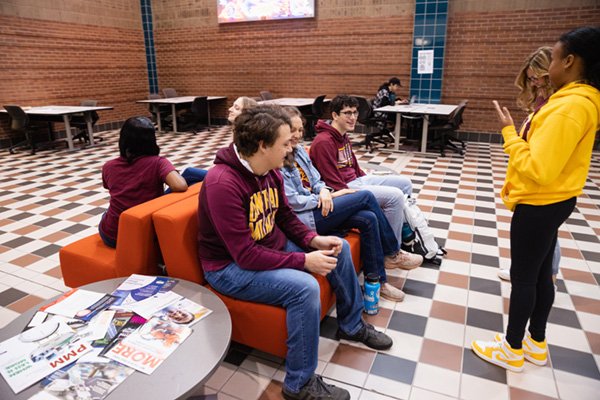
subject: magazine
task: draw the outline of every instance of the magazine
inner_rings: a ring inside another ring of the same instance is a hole
[[[151,374],[192,332],[191,328],[184,325],[179,325],[169,321],[165,321],[158,318],[152,318],[145,323],[142,327],[128,336],[111,349],[105,356],[147,374]]]
[[[74,331],[64,322],[56,321],[49,321],[21,333],[5,341],[0,344],[0,373],[14,392],[18,393],[53,372],[73,362],[91,350],[90,344],[79,339]]]
[[[88,354],[77,362],[54,372],[42,381],[40,386],[44,389],[29,399],[31,400],[99,400],[103,399],[123,381],[134,372],[134,369],[121,364],[93,354]]]
[[[184,298],[166,307],[154,315],[158,318],[176,323],[191,326],[208,315],[213,311],[186,298]]]
[[[119,308],[128,309],[128,307],[137,302],[152,296],[158,293],[162,293],[170,291],[178,282],[178,280],[165,277],[148,276],[135,274],[131,274],[111,295],[118,297],[117,301],[111,306],[114,308]]]
[[[104,337],[100,339],[95,340],[91,343],[93,347],[98,348],[103,348],[117,335],[120,330],[135,314],[131,312],[116,311],[112,318]]]
[[[117,300],[116,297],[101,293],[75,288],[60,297],[54,301],[40,308],[39,311],[63,316],[71,318],[77,318],[86,321],[88,321],[101,311],[107,308]]]
[[[144,318],[134,314],[119,330],[114,337],[112,337],[108,343],[103,348],[99,355],[103,356],[119,342],[128,336],[135,331],[147,321]]]

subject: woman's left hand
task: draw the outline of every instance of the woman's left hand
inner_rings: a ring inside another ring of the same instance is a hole
[[[318,207],[321,207],[323,217],[327,217],[328,214],[333,211],[333,203],[331,193],[328,189],[324,188],[320,191],[318,205]]]
[[[509,111],[506,107],[500,107],[500,106],[498,102],[499,101],[493,100],[493,102],[497,115],[498,120],[501,124],[501,128],[508,126],[514,125],[514,123]]]

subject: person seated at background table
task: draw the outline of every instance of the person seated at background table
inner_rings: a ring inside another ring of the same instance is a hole
[[[321,175],[324,182],[335,190],[340,190],[349,188],[369,190],[374,194],[388,221],[399,243],[402,243],[402,230],[404,222],[405,193],[409,197],[412,193],[412,184],[409,178],[398,175],[379,176],[367,174],[361,169],[352,148],[348,133],[353,131],[357,122],[358,110],[358,101],[353,97],[346,95],[338,95],[332,100],[330,105],[332,120],[328,121],[320,120],[316,126],[317,135],[312,143],[310,151],[310,158]],[[415,264],[423,261],[422,256],[408,253],[402,253],[407,259],[407,264]]]
[[[373,101],[373,110],[389,105],[402,104],[408,104],[408,99],[398,97],[396,93],[401,86],[401,82],[398,78],[394,77],[387,82],[384,82],[379,88]],[[394,129],[395,121],[395,116],[393,113],[377,112],[375,111],[373,115],[376,118],[382,120],[377,123],[378,128],[389,132]],[[382,121],[387,119],[387,124]]]
[[[243,110],[256,107],[258,104],[253,98],[242,96],[237,98],[229,109],[228,118],[229,123],[233,124],[236,117],[241,114]]]
[[[331,191],[320,178],[320,174],[314,167],[307,153],[301,144],[304,129],[300,111],[294,107],[284,107],[291,119],[292,151],[288,155],[281,171],[284,179],[285,191],[289,204],[303,223],[313,230],[322,235],[343,233],[347,230],[355,228],[360,231],[361,258],[366,275],[372,272],[379,275],[381,284],[381,296],[392,301],[403,301],[404,292],[388,283],[385,269],[401,268],[410,269],[418,267],[420,263],[411,264],[400,252],[400,246],[386,218],[372,193],[364,190],[346,189]]]
[[[115,248],[118,235],[118,224],[121,213],[132,207],[158,197],[164,194],[164,184],[166,183],[170,190],[178,192],[187,190],[188,186],[185,179],[176,171],[174,166],[165,158],[159,156],[160,149],[156,141],[155,128],[151,120],[145,117],[133,117],[126,120],[120,131],[119,142],[119,148],[120,156],[104,164],[102,168],[102,180],[104,188],[109,189],[110,199],[108,209],[102,216],[99,226],[99,233],[103,241],[107,246]]]
[[[315,372],[317,366],[320,316],[320,286],[312,273],[327,277],[336,295],[338,338],[361,342],[374,349],[383,350],[392,347],[393,340],[362,320],[363,300],[347,241],[334,236],[321,236],[304,225],[289,206],[285,196],[283,179],[278,171],[291,149],[291,121],[281,107],[260,106],[244,110],[234,121],[232,144],[218,151],[214,167],[209,170],[199,196],[199,209],[198,254],[206,279],[214,289],[226,295],[243,300],[280,306],[286,309],[287,341],[286,373],[282,390],[285,399],[349,399],[351,395],[345,390],[325,383]]]

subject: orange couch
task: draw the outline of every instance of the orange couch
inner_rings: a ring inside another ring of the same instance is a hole
[[[200,189],[200,184],[190,186],[186,192],[171,193],[152,200],[131,208],[122,213],[119,220],[119,238],[116,249],[111,248],[105,245],[97,233],[72,243],[62,248],[59,253],[60,265],[65,285],[72,287],[77,287],[101,280],[128,276],[134,273],[149,275],[156,275],[160,273],[158,266],[160,258],[160,252],[156,238],[151,214],[161,209],[190,197],[196,200]]]
[[[166,266],[168,276],[188,280],[207,286],[221,298],[226,305],[230,313],[232,321],[232,340],[271,354],[284,358],[287,352],[286,342],[287,338],[286,319],[285,309],[281,307],[239,300],[219,293],[212,289],[204,279],[202,268],[197,257],[197,240],[198,222],[197,218],[198,198],[196,196],[188,198],[154,213],[153,218],[156,231]],[[321,286],[321,319],[325,316],[336,300],[328,280],[321,276],[315,276]],[[350,245],[355,266],[359,266],[360,252],[359,235],[351,232],[346,238]]]

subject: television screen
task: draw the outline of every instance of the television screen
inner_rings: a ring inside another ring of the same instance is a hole
[[[218,7],[217,11],[219,23],[243,22],[248,21],[285,19],[304,18],[313,18],[315,7],[314,0],[218,0]]]

